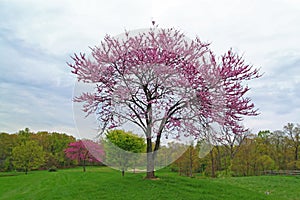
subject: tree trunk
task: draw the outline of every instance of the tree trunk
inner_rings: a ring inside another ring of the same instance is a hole
[[[124,178],[125,172],[124,167],[122,170],[122,175]]]
[[[83,160],[83,172],[86,172],[85,160]]]
[[[221,156],[220,149],[218,145],[216,145],[217,150],[216,163],[216,167],[217,171],[220,170],[222,170],[222,165]]]
[[[298,151],[299,147],[300,146],[296,145],[295,150],[295,161],[299,160],[298,159],[298,153],[299,149]]]
[[[154,171],[148,172],[147,170],[146,179],[155,179],[156,178],[155,173]]]
[[[154,168],[154,159],[153,152],[149,152],[148,154],[147,152],[147,170],[146,179],[153,179],[157,177],[155,177]]]
[[[150,115],[149,119],[150,119],[148,124],[147,122],[147,130],[146,134],[147,140],[147,170],[146,179],[154,179],[156,178],[154,170],[155,168],[155,160],[157,155],[157,151],[158,151],[160,147],[160,143],[161,135],[166,119],[165,119],[162,121],[158,132],[156,138],[154,149],[152,147],[152,139],[151,135],[152,131],[151,125],[152,127],[152,118],[151,103],[149,109],[147,107],[147,111],[149,110]]]
[[[189,148],[189,177],[193,177],[193,148],[191,145]]]
[[[295,156],[294,169],[295,171],[297,168],[298,154],[298,144],[295,148]]]
[[[210,152],[211,156],[211,166],[212,164],[211,168],[211,172],[213,173],[211,175],[214,179],[215,177],[215,164],[213,152],[213,148]]]
[[[147,170],[146,179],[151,179],[155,178],[154,171],[154,160],[152,146],[152,141],[151,137],[149,138],[147,138]]]

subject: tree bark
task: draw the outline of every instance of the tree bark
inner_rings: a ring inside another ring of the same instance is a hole
[[[83,172],[86,172],[85,159],[83,161]]]
[[[153,179],[155,178],[154,167],[154,159],[152,147],[152,142],[151,138],[147,138],[147,168],[146,179]]]
[[[297,168],[298,154],[298,144],[295,148],[295,156],[294,160],[295,158],[294,166],[294,170],[298,169]]]
[[[298,154],[299,148],[298,144],[296,144],[295,151],[295,161],[299,160],[298,159]]]
[[[213,148],[210,152],[211,156],[211,166],[212,164],[211,169],[212,175],[211,173],[212,178],[215,178],[215,162],[213,152]]]
[[[154,159],[153,152],[149,152],[148,154],[147,152],[147,170],[146,179],[153,179],[157,177],[155,177],[154,166]]]
[[[193,177],[193,148],[191,145],[189,148],[189,177]]]
[[[150,171],[152,172],[147,172],[146,179],[155,179],[156,178],[155,173],[154,171]]]

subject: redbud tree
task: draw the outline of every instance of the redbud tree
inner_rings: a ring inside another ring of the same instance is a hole
[[[204,43],[197,37],[193,40],[187,39],[183,33],[175,29],[159,29],[155,27],[136,34],[126,32],[123,38],[113,37],[107,35],[99,45],[91,49],[91,56],[89,57],[82,53],[72,56],[74,63],[67,63],[72,69],[72,73],[76,74],[78,81],[95,84],[94,92],[85,92],[74,98],[74,101],[84,103],[83,109],[88,115],[94,113],[98,118],[102,132],[107,129],[119,127],[126,123],[133,123],[141,129],[145,136],[147,144],[147,178],[155,178],[154,160],[160,147],[162,136],[177,138],[190,136],[201,139],[210,123],[216,123],[222,126],[230,127],[237,135],[245,130],[241,124],[244,116],[254,116],[258,114],[250,98],[244,96],[249,89],[243,82],[260,77],[258,70],[245,63],[243,58],[230,50],[220,57],[216,57],[210,48],[210,44]]]
[[[65,154],[69,159],[77,161],[79,165],[81,163],[83,167],[83,171],[85,172],[86,170],[86,162],[101,162],[104,156],[104,151],[102,146],[101,145],[89,140],[78,140],[80,141],[73,142],[68,145],[68,148],[65,149]]]

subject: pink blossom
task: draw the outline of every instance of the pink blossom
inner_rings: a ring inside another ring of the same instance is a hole
[[[179,138],[180,134],[187,136],[202,137],[206,125],[214,122],[229,128],[236,134],[244,131],[241,122],[244,116],[254,116],[258,113],[250,99],[244,95],[250,90],[244,82],[261,76],[256,69],[245,63],[243,58],[235,53],[231,49],[218,59],[211,50],[209,44],[204,43],[198,38],[191,41],[187,40],[183,33],[174,29],[157,29],[153,28],[136,36],[130,36],[130,32],[126,32],[126,39],[122,40],[107,35],[98,47],[91,48],[93,60],[88,60],[84,54],[73,56],[74,63],[69,65],[72,69],[72,73],[77,74],[78,81],[98,83],[94,93],[84,93],[80,96],[75,98],[75,101],[85,103],[83,109],[88,114],[97,113],[104,124],[103,130],[120,126],[126,122],[130,122],[140,127],[144,132],[146,138],[156,138],[156,145],[154,151],[158,149],[162,132]]]
[[[92,141],[88,140],[78,140],[80,141],[73,142],[69,144],[67,149],[65,151],[66,156],[72,160],[76,160],[79,162],[83,161],[96,162],[101,162],[103,158],[104,154],[104,151],[102,147],[98,144]]]

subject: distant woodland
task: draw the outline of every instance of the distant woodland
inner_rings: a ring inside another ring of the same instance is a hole
[[[198,141],[190,144],[184,144],[173,142],[161,147],[160,152],[156,160],[156,166],[166,166],[166,162],[171,170],[185,176],[193,176],[200,173],[206,176],[216,177],[223,176],[244,176],[261,175],[271,171],[290,170],[300,170],[299,150],[300,144],[300,124],[289,123],[280,130],[274,131],[264,130],[256,134],[248,133],[241,135],[229,135],[221,140],[215,141],[209,152],[204,156],[199,156],[201,149],[202,141]],[[81,161],[72,160],[66,155],[65,151],[69,146],[69,144],[76,142],[76,138],[72,136],[62,133],[42,131],[35,133],[26,128],[14,134],[0,133],[0,171],[7,171],[20,170],[24,169],[24,165],[31,170],[49,169],[56,168],[70,168],[78,165],[82,165]],[[174,148],[181,148],[184,146],[186,150],[176,161],[169,165],[166,161],[173,157]],[[84,164],[88,165],[104,165],[96,160]],[[24,161],[25,156],[31,158]],[[103,161],[106,161],[104,156]]]

